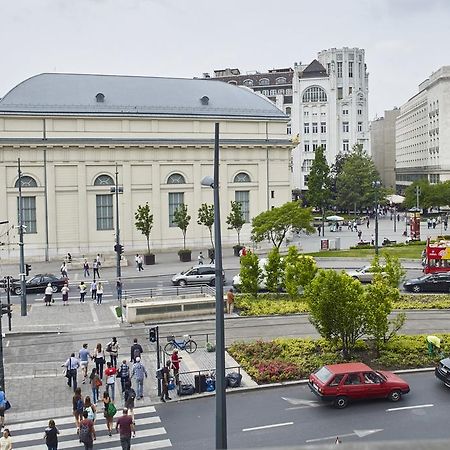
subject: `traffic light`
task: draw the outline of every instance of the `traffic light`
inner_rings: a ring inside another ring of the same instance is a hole
[[[28,276],[31,270],[31,264],[25,264],[25,270],[26,276]]]
[[[1,304],[1,316],[3,316],[3,314],[8,314],[9,317],[11,317],[12,312],[11,305],[7,304]]]
[[[124,250],[123,245],[119,244],[115,244],[114,249],[114,251],[120,253],[118,254],[123,254]]]
[[[149,341],[153,343],[157,341],[157,328],[154,327],[149,329]]]

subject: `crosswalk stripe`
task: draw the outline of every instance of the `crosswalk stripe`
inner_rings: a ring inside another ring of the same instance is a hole
[[[132,443],[131,448],[132,446],[132,450],[150,450],[162,448],[171,447],[172,445],[170,439],[163,439],[165,440],[161,440],[149,442],[134,444]],[[122,450],[122,447],[115,447],[117,448],[113,448],[110,450]]]

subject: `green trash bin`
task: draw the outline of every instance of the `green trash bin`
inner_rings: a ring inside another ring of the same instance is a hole
[[[122,308],[120,306],[116,306],[118,307],[115,307],[116,314],[118,318],[121,318],[122,316]]]

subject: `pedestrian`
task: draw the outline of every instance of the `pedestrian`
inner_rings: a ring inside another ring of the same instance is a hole
[[[82,419],[80,423],[79,436],[80,443],[84,443],[84,450],[93,450],[93,441],[96,440],[96,436],[94,424],[93,420],[89,419],[87,411],[83,411],[82,415]]]
[[[97,372],[100,379],[104,378],[103,377],[103,368],[105,361],[105,354],[102,348],[102,347],[101,343],[98,343],[95,350],[94,351],[93,358],[95,361]]]
[[[113,401],[115,400],[115,380],[116,382],[117,369],[113,366],[111,362],[107,361],[107,368],[105,369],[106,383],[106,390],[110,396]]]
[[[118,352],[120,347],[117,341],[117,337],[112,337],[112,341],[107,344],[106,351],[109,353],[112,366],[117,368],[117,362]]]
[[[98,281],[97,286],[96,296],[97,300],[97,305],[101,305],[103,295],[104,291],[103,289],[103,285],[100,281],[99,283]]]
[[[228,314],[232,314],[234,309],[234,305],[235,297],[233,289],[231,287],[227,293],[226,304],[227,308],[227,312]]]
[[[120,436],[120,439],[122,450],[131,450],[131,436],[135,437],[135,429],[134,422],[132,417],[128,415],[128,409],[124,407],[122,416],[117,419],[116,426],[116,432],[119,432]]]
[[[80,285],[78,287],[80,294],[80,302],[84,303],[85,301],[85,297],[87,290],[87,288],[84,282],[85,281],[81,281]]]
[[[122,283],[119,279],[118,281],[117,279],[116,284],[117,298],[118,300],[122,300]]]
[[[47,447],[48,450],[57,450],[58,442],[58,437],[59,431],[57,428],[53,419],[49,419],[48,427],[44,430],[44,439],[46,443]]]
[[[139,255],[138,258],[138,270],[139,272],[144,270],[143,265],[143,259],[142,255]]]
[[[5,428],[3,431],[3,434],[1,438],[0,439],[0,450],[12,450],[12,442],[11,435],[9,429]]]
[[[96,259],[96,261],[99,268],[101,265],[101,258],[100,254],[97,254]]]
[[[83,378],[82,384],[85,384],[87,378],[88,370],[88,366],[89,358],[93,358],[92,357],[89,350],[88,349],[88,344],[84,343],[81,349],[80,349],[78,357],[80,362],[81,371]]]
[[[92,420],[94,423],[95,425],[96,415],[96,405],[91,402],[91,398],[88,396],[86,396],[84,402],[84,411],[87,411],[88,413],[88,419]]]
[[[214,264],[215,260],[215,251],[216,250],[212,249],[210,251],[210,264]]]
[[[199,265],[203,265],[204,261],[204,258],[202,252],[200,251],[197,260],[198,258],[198,263]]]
[[[124,401],[124,407],[127,408],[130,413],[133,420],[134,422],[134,409],[136,396],[136,392],[135,391],[132,387],[131,380],[127,381],[125,389],[123,393]]]
[[[136,254],[135,258],[136,270],[139,270],[139,254]]]
[[[437,222],[436,218],[433,218],[432,221],[432,226],[434,230],[436,228]]]
[[[63,260],[61,267],[60,266],[60,270],[62,277],[67,278],[68,278],[68,273],[66,264]]]
[[[100,278],[99,269],[99,265],[96,258],[95,260],[94,258],[93,265],[93,276],[95,281],[96,274],[98,278]]]
[[[360,242],[362,239],[362,230],[359,230],[358,233],[358,238]]]
[[[7,403],[7,401],[5,393],[3,389],[4,388],[0,388],[0,429],[2,429],[4,427],[5,423],[5,419],[4,417],[6,409]]]
[[[367,227],[368,229],[370,225],[370,221],[368,217],[366,225]]]
[[[166,361],[166,362],[165,366],[161,369],[162,371],[162,378],[161,395],[160,399],[163,403],[167,400],[171,400],[168,393],[168,386],[169,382],[170,370],[171,361]],[[139,396],[139,391],[138,394]]]
[[[371,236],[371,245],[374,246],[375,242],[375,238],[373,234]]]
[[[179,383],[179,376],[180,364],[182,357],[180,357],[178,353],[178,349],[175,348],[172,353],[171,358],[171,363],[172,363],[171,367],[173,371],[174,376],[176,385],[180,384]]]
[[[68,303],[69,289],[67,283],[64,283],[64,285],[61,290],[63,305],[64,306],[66,306]]]
[[[95,279],[91,282],[90,288],[91,296],[92,301],[97,299],[97,283]]]
[[[71,253],[68,252],[66,258],[67,258],[67,262],[70,263],[72,263],[72,257]]]
[[[89,378],[90,380],[91,387],[92,393],[92,399],[94,404],[96,404],[99,400],[99,389],[102,385],[102,381],[99,376],[98,373],[97,368],[93,368]]]
[[[80,366],[80,361],[76,358],[74,353],[72,353],[65,363],[63,365],[66,369],[66,376],[68,380],[67,383],[69,387],[73,387],[74,392],[77,388],[77,370]]]
[[[143,397],[143,390],[144,376],[146,379],[148,375],[145,366],[141,363],[141,359],[140,357],[136,357],[136,361],[133,366],[131,375],[132,379],[134,377],[136,381],[136,387],[137,399],[142,399]],[[170,364],[170,361],[166,362]]]
[[[138,343],[138,339],[136,338],[134,338],[133,344],[131,347],[131,353],[130,362],[136,362],[136,358],[141,356],[143,352],[142,346]]]
[[[44,296],[45,305],[47,306],[51,306],[53,291],[51,283],[48,283],[46,289],[45,287]]]
[[[105,391],[103,395],[103,400],[102,398],[104,409],[104,416],[106,420],[106,424],[108,431],[110,437],[112,434],[113,418],[115,414],[116,410],[115,406],[110,397],[108,393],[108,392]]]
[[[127,383],[130,381],[130,369],[128,365],[126,360],[124,359],[118,370],[118,372],[117,377],[120,378],[121,382],[121,389],[123,395],[125,391]]]
[[[75,423],[77,428],[77,432],[79,432],[80,421],[82,420],[82,416],[84,409],[84,402],[81,393],[81,388],[77,387],[79,388],[76,388],[72,399],[72,403],[73,415],[75,419]]]
[[[84,276],[85,278],[90,276],[90,272],[89,271],[90,267],[88,262],[87,259],[85,259],[83,265]]]

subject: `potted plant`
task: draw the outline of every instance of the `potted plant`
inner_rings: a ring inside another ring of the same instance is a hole
[[[138,205],[138,209],[135,213],[135,225],[137,230],[141,231],[146,238],[147,242],[147,254],[144,255],[144,263],[147,265],[151,265],[155,264],[155,255],[151,253],[150,248],[149,240],[151,231],[153,226],[153,214],[150,213],[150,208],[148,202],[144,205]]]
[[[241,203],[236,201],[231,201],[231,209],[230,213],[227,217],[226,222],[228,226],[228,229],[232,229],[236,230],[237,234],[238,241],[237,245],[233,246],[235,256],[239,256],[240,252],[243,247],[240,243],[240,234],[243,224],[244,226],[245,220]]]
[[[188,213],[187,205],[182,204],[175,210],[174,214],[173,223],[177,225],[178,228],[180,228],[183,234],[183,249],[178,250],[178,254],[181,262],[187,262],[191,261],[191,250],[186,248],[186,234],[191,218],[191,217]]]
[[[207,227],[209,231],[211,244],[212,246],[208,251],[208,255],[211,259],[214,255],[214,245],[212,233],[212,229],[214,222],[214,205],[210,205],[203,203],[198,211],[198,217],[197,222],[199,225],[203,225]]]

